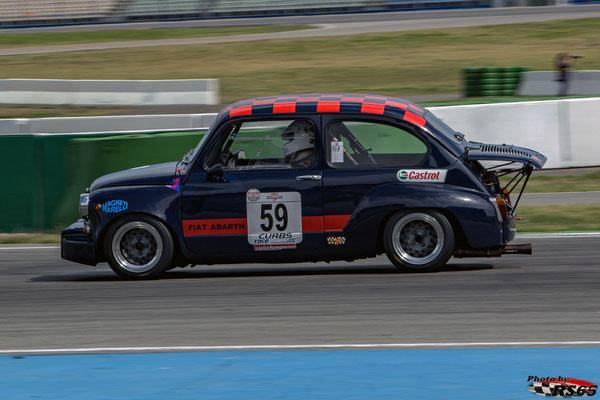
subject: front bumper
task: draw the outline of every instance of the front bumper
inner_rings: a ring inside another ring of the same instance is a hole
[[[61,232],[61,257],[67,260],[94,266],[99,262],[96,255],[96,245],[92,238],[86,233],[84,231],[84,222],[82,218]]]

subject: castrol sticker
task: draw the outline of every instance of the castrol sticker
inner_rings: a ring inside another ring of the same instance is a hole
[[[398,180],[402,182],[422,182],[437,183],[441,183],[445,182],[446,178],[447,170],[436,169],[420,170],[403,170],[398,171],[397,176]]]

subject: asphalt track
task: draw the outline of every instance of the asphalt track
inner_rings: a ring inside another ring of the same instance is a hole
[[[453,260],[442,272],[427,274],[398,274],[385,257],[352,262],[275,265],[233,265],[190,268],[168,272],[161,281],[119,281],[105,264],[93,268],[60,260],[59,249],[36,246],[0,246],[0,316],[0,350],[68,349],[79,348],[259,345],[285,345],[388,344],[597,341],[600,337],[600,235],[551,238],[546,237],[520,238],[515,243],[533,242],[535,255],[482,259]]]
[[[198,26],[233,26],[266,24],[271,25],[300,24],[316,26],[316,29],[270,33],[192,38],[81,44],[46,46],[4,49],[0,50],[0,55],[15,55],[123,48],[134,48],[154,46],[200,44],[264,40],[272,39],[308,38],[322,36],[330,36],[440,28],[447,28],[548,21],[552,20],[600,17],[600,4],[568,7],[540,7],[505,9],[450,10],[444,11],[343,14],[261,18],[205,20],[176,22],[162,22],[109,25],[87,25],[82,27],[28,28],[29,32],[44,32],[48,30],[79,29],[85,30],[96,29],[148,28]],[[5,30],[0,31],[3,34],[14,32],[25,32],[25,30]]]

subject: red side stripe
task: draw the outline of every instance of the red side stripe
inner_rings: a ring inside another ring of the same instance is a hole
[[[340,106],[340,101],[319,101],[317,104],[317,112],[339,112]]]
[[[383,114],[384,112],[385,104],[375,103],[368,103],[366,102],[362,104],[361,111],[363,113]]]
[[[352,215],[324,215],[324,231],[342,231],[344,227],[345,227],[351,216]]]
[[[423,118],[415,114],[408,111],[406,111],[404,115],[404,120],[415,124],[422,127],[425,126],[426,120]]]
[[[252,106],[248,105],[247,106],[243,106],[232,109],[230,113],[230,117],[238,116],[243,115],[251,115],[252,113]]]
[[[296,109],[296,103],[294,102],[286,102],[282,103],[275,103],[273,106],[273,113],[295,113]]]
[[[307,233],[316,232],[323,232],[324,225],[323,216],[302,216],[302,224],[303,232]]]
[[[232,235],[243,235],[247,234],[247,223],[246,218],[230,218],[226,219],[212,219],[182,220],[183,236],[209,236]],[[302,216],[303,233],[315,233],[327,231],[342,231],[352,215],[327,215],[325,216]]]

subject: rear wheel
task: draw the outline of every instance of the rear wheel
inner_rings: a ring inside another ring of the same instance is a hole
[[[111,226],[104,241],[104,250],[108,263],[115,273],[124,278],[155,278],[162,274],[169,266],[173,258],[174,250],[173,240],[170,233],[163,223],[150,217],[142,215],[133,215],[124,217]]]
[[[427,272],[436,270],[446,264],[454,251],[454,233],[451,225],[444,215],[436,211],[426,211],[396,213],[386,224],[384,238],[384,244],[387,256],[398,269],[408,272]]]

